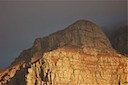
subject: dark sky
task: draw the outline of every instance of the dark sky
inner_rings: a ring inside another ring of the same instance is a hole
[[[10,0],[2,1],[0,0],[0,69],[7,67],[20,53],[23,50],[31,47],[35,39],[36,38],[45,36],[51,33],[65,28],[77,20],[82,19],[86,19],[91,21],[104,28],[106,28],[104,30],[115,28],[121,26],[126,25],[127,17],[127,4],[126,0],[95,0],[75,1],[77,0],[71,1],[54,1],[56,0],[48,1],[22,1],[16,0],[18,1],[8,1]]]

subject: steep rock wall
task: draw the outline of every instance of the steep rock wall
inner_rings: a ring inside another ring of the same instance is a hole
[[[43,38],[38,38],[36,39],[32,48],[23,51],[20,55],[9,67],[4,70],[0,72],[0,85],[31,85],[127,85],[128,83],[128,70],[127,59],[126,57],[116,53],[112,47],[108,39],[105,35],[97,25],[89,21],[85,20],[79,20],[71,25],[65,29],[52,34]]]
[[[62,49],[58,49],[54,51],[46,53],[43,56],[40,60],[32,64],[30,68],[28,69],[28,73],[26,76],[27,85],[127,85],[128,83],[128,59],[121,55],[114,52],[91,49],[93,52],[90,53],[85,50],[85,51],[81,49],[76,48],[66,48],[68,47]]]

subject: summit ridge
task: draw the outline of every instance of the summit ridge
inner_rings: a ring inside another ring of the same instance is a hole
[[[127,72],[128,64],[128,58],[118,53],[112,48],[110,43],[108,39],[103,32],[100,27],[95,24],[94,23],[87,20],[79,20],[62,30],[61,30],[49,35],[42,38],[37,38],[34,42],[33,46],[32,47],[28,49],[23,51],[15,61],[7,68],[0,72],[0,85],[127,85],[128,83],[128,70]]]

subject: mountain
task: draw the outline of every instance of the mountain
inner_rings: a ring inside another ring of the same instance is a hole
[[[48,36],[41,38],[37,38],[34,43],[32,47],[32,48],[23,51],[20,55],[9,67],[4,70],[0,72],[0,85],[52,85],[127,85],[128,83],[127,75],[128,75],[127,69],[128,63],[127,65],[128,59],[126,56],[125,56],[118,53],[112,48],[110,43],[108,39],[99,27],[95,24],[87,20],[79,20],[69,26],[65,29],[54,33]]]
[[[118,30],[113,30],[111,33],[109,37],[113,47],[114,48],[120,53],[124,55],[128,55],[128,27],[126,26],[122,27],[117,29]]]

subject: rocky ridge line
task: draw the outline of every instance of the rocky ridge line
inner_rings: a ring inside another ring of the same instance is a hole
[[[0,73],[0,85],[17,85],[17,83],[20,85],[61,85],[65,84],[70,85],[80,85],[85,84],[94,85],[98,85],[107,83],[109,85],[120,85],[120,84],[124,85],[128,83],[127,78],[127,58],[121,55],[117,54],[111,46],[111,45],[108,39],[105,35],[97,25],[89,21],[83,20],[79,20],[71,25],[65,29],[52,34],[43,38],[39,38],[35,40],[33,47],[27,50],[23,51],[19,57],[13,62],[11,66],[4,71]],[[10,77],[10,75],[9,71],[14,72],[14,73],[13,77]],[[115,81],[110,80],[111,78],[116,79]],[[14,69],[18,66],[21,67],[18,69]],[[75,73],[74,74],[75,69],[79,72]],[[69,73],[69,76],[64,75]],[[19,62],[23,62],[20,65]],[[73,84],[73,81],[77,81],[75,82]],[[87,73],[91,73],[92,74],[87,74]],[[76,76],[81,75],[78,77]],[[93,82],[90,81],[93,80]],[[72,48],[67,48],[70,47]],[[105,55],[105,60],[104,58]],[[113,76],[115,77],[110,77]],[[101,78],[104,77],[106,78]],[[70,81],[67,80],[69,79]]]

